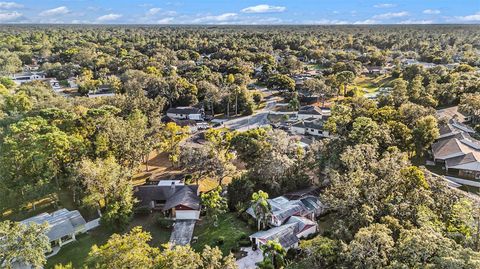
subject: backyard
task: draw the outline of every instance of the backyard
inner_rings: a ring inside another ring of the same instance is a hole
[[[197,251],[201,251],[206,245],[213,246],[211,247],[217,246],[221,249],[224,255],[229,254],[231,250],[237,248],[242,236],[248,236],[255,232],[248,224],[238,218],[235,214],[228,212],[219,217],[218,226],[214,227],[212,223],[204,219],[197,222],[193,236],[198,238],[196,242],[192,243],[192,247]],[[223,243],[219,244],[219,240],[223,239]]]
[[[380,88],[389,86],[389,84],[393,79],[392,77],[385,75],[375,77],[373,76],[361,76],[357,77],[352,85],[349,85],[349,90],[357,89],[361,95],[363,95],[367,97],[372,96],[376,95],[375,94],[379,89]]]

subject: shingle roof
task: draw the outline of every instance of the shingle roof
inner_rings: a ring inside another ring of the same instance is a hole
[[[197,205],[191,204],[196,201],[192,198],[195,196],[198,200],[197,189],[198,191],[198,185],[182,185],[173,187],[171,186],[145,185],[137,187],[134,194],[140,201],[140,205],[145,206],[149,205],[151,201],[166,201],[164,206],[167,206],[167,203],[172,204],[177,204],[172,207],[177,205],[183,201],[186,203],[188,202],[193,209],[198,209],[199,205],[199,199]],[[173,199],[170,201],[168,200]]]
[[[182,205],[192,209],[193,210],[199,210],[200,206],[200,200],[198,196],[194,190],[188,186],[184,186],[186,187],[182,188],[169,198],[166,202],[163,208],[163,210],[168,210],[175,207],[179,205]]]
[[[315,106],[305,106],[299,109],[298,114],[313,115],[322,115],[322,111],[319,107]]]
[[[446,162],[447,167],[453,167],[459,165],[476,162],[480,163],[480,153],[478,152],[471,152],[464,155],[453,158],[447,159]]]
[[[180,114],[201,114],[201,109],[193,107],[179,107],[175,108],[169,108],[167,111],[167,113]]]
[[[86,223],[85,219],[81,215],[78,210],[69,211],[66,209],[60,209],[50,214],[48,213],[44,213],[22,221],[20,222],[26,225],[33,223],[42,224],[47,222],[49,226],[49,231],[48,229],[47,235],[50,241],[54,241],[67,235],[73,234],[77,229]]]
[[[468,146],[467,146],[460,142],[460,140],[454,137],[455,138],[451,138],[437,141],[437,142],[432,145],[432,152],[436,159],[443,159],[453,154],[465,154],[469,152]]]

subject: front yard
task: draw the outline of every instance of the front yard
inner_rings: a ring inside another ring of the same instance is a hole
[[[231,250],[237,248],[242,235],[248,236],[256,231],[249,227],[247,223],[240,219],[233,213],[228,212],[219,217],[218,227],[214,227],[212,223],[204,219],[197,222],[193,236],[198,238],[197,242],[192,243],[192,247],[197,251],[203,250],[204,246],[208,245],[212,247],[217,246],[221,249],[224,255],[230,254]],[[219,244],[219,240],[223,239],[223,243]]]

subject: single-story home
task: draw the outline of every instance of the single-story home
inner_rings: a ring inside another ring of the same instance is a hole
[[[324,120],[330,116],[330,110],[323,110],[319,107],[318,106],[308,105],[309,106],[304,106],[300,108],[297,114],[297,119],[301,120],[313,118],[316,119],[324,119]]]
[[[182,180],[160,180],[159,182],[155,182],[135,187],[134,192],[135,197],[139,200],[139,206],[147,207],[153,210],[159,210],[164,212],[167,217],[171,217],[173,219],[199,219],[201,207],[200,205],[199,190],[198,185],[185,185]]]
[[[45,79],[45,74],[42,72],[25,72],[27,73],[22,73],[14,74],[11,78],[15,83],[20,84],[27,82],[31,82],[32,81]]]
[[[178,107],[176,108],[169,108],[167,111],[167,116],[173,119],[188,119],[192,120],[201,121],[204,119],[204,113],[203,109],[201,109],[193,107]]]
[[[480,141],[477,140],[470,136],[470,127],[457,122],[457,123],[442,125],[439,126],[440,133],[440,137],[432,146],[432,151],[433,159],[435,163],[444,165],[446,171],[448,175],[469,179],[480,179]]]
[[[320,120],[313,118],[309,118],[302,120],[298,121],[292,125],[290,129],[292,133],[302,135],[311,135],[319,137],[329,137],[329,132],[324,130],[323,126],[324,122]]]
[[[280,196],[273,199],[268,199],[267,202],[269,203],[271,210],[271,216],[269,221],[269,225],[274,226],[280,226],[286,222],[290,217],[295,216],[304,217],[313,220],[320,215],[325,211],[325,206],[319,201],[318,196],[310,195],[306,195],[297,199],[290,199],[285,196]],[[252,207],[249,207],[246,212],[251,216],[256,219],[256,216]]]
[[[291,216],[285,224],[280,226],[269,229],[264,231],[260,231],[253,234],[249,237],[252,243],[259,247],[265,244],[269,241],[275,240],[279,242],[285,249],[294,248],[298,247],[299,240],[317,232],[318,231],[318,227],[317,223],[309,219],[303,217]]]
[[[61,209],[51,213],[43,213],[39,215],[21,221],[22,224],[28,225],[31,223],[35,223],[39,224],[48,223],[49,227],[47,235],[53,247],[60,247],[76,240],[76,234],[87,232],[85,226],[86,222],[78,210],[70,211],[66,209]]]

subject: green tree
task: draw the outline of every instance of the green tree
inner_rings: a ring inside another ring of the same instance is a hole
[[[425,150],[430,147],[430,146],[439,136],[439,131],[437,121],[434,116],[428,116],[421,118],[417,121],[413,130],[413,136],[415,143],[416,148],[416,152],[418,156],[423,156]]]
[[[361,228],[355,235],[354,239],[349,243],[345,255],[348,262],[353,268],[382,268],[388,265],[390,261],[390,256],[394,248],[395,243],[392,237],[392,231],[382,224],[373,224],[365,228]]]
[[[136,226],[129,232],[123,235],[113,234],[105,244],[101,246],[94,245],[88,255],[87,262],[91,268],[113,269],[122,268],[142,269],[155,268],[155,260],[159,253],[158,248],[151,247],[148,243],[152,238],[149,232],[142,231],[142,227]]]
[[[218,215],[222,214],[222,213],[226,212],[227,207],[227,203],[226,198],[221,196],[221,192],[222,190],[220,186],[218,186],[218,187],[208,192],[202,194],[201,197],[202,205],[204,205],[206,211],[207,217],[211,219],[213,222],[213,224],[216,228],[218,225]]]
[[[270,89],[282,91],[294,91],[295,89],[295,81],[286,75],[280,74],[274,74],[267,80],[267,85]]]
[[[355,75],[353,72],[349,71],[343,71],[336,74],[336,80],[342,87],[343,91],[342,91],[344,96],[347,93],[349,84],[353,83],[354,79],[355,79]],[[339,89],[339,94],[341,91],[341,89]]]
[[[279,269],[284,268],[285,264],[285,261],[286,251],[281,245],[278,241],[274,241],[270,240],[260,247],[263,253],[263,261],[259,264],[259,268],[264,269],[268,268]]]
[[[255,215],[257,219],[257,228],[259,231],[262,227],[266,227],[268,224],[270,219],[271,209],[270,205],[268,202],[268,197],[269,199],[268,193],[264,192],[260,189],[259,191],[252,194],[251,201],[253,210]]]
[[[184,139],[188,137],[189,130],[189,126],[182,127],[172,122],[166,124],[164,128],[161,130],[160,141],[157,147],[161,151],[169,153],[169,159],[174,166],[178,162],[180,153],[180,149],[179,145]]]
[[[123,229],[128,223],[132,212],[134,201],[132,191],[132,185],[130,179],[130,171],[117,163],[113,157],[105,159],[98,159],[94,161],[87,159],[82,160],[76,169],[76,175],[77,181],[84,186],[86,195],[83,200],[85,204],[98,209],[104,208],[104,213],[101,220],[103,222],[113,229]]]
[[[52,249],[48,238],[46,234],[49,229],[47,224],[40,225],[33,223],[27,225],[16,222],[4,221],[0,223],[0,265],[4,266],[7,268],[15,268],[12,263],[17,262],[29,264],[35,268],[41,268],[46,262],[46,254]]]

